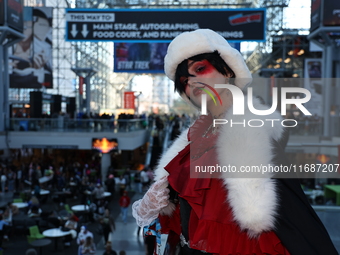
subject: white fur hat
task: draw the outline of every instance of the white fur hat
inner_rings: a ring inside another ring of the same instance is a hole
[[[191,32],[185,32],[177,36],[169,45],[164,61],[164,65],[165,73],[169,79],[174,81],[177,67],[184,60],[199,54],[206,53],[211,53],[217,50],[220,54],[221,57],[231,69],[232,69],[236,76],[235,83],[238,87],[243,88],[252,81],[252,76],[241,54],[236,49],[232,48],[226,40],[217,33],[209,29],[199,29]]]

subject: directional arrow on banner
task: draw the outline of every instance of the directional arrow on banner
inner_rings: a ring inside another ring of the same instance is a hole
[[[76,26],[76,24],[72,24],[72,28],[71,33],[73,37],[77,37],[76,36],[78,32]]]
[[[87,29],[87,24],[83,24],[83,28],[82,32],[81,32],[84,37],[85,39],[86,37],[87,36],[89,31]]]

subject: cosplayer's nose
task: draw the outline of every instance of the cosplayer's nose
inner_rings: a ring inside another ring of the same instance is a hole
[[[205,87],[201,85],[203,84],[196,78],[198,77],[190,77],[189,75],[187,83],[189,87],[190,86],[191,88],[200,87]]]

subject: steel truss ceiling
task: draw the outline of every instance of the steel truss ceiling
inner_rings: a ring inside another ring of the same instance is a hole
[[[126,74],[113,74],[113,65],[112,61],[113,51],[113,44],[106,42],[91,43],[93,42],[78,43],[65,41],[65,8],[174,8],[267,8],[267,40],[263,43],[259,43],[251,55],[248,55],[247,64],[252,72],[259,70],[269,57],[272,46],[272,36],[283,30],[283,9],[288,6],[290,0],[257,0],[251,2],[243,0],[229,0],[228,2],[224,0],[153,0],[44,0],[26,0],[26,5],[35,6],[42,5],[54,7],[53,16],[53,26],[54,50],[53,54],[54,74],[54,93],[69,96],[75,96],[77,80],[75,74],[71,72],[71,67],[85,68],[90,67],[99,71],[91,80],[92,101],[95,102],[91,106],[94,110],[116,107],[119,95],[119,87],[123,84],[128,86],[133,76]]]

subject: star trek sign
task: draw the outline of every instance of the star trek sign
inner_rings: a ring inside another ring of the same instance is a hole
[[[214,30],[230,42],[255,41],[265,41],[265,9],[258,9],[66,9],[66,40],[71,41],[102,41],[125,42],[169,42],[181,33],[202,28],[208,28]]]

